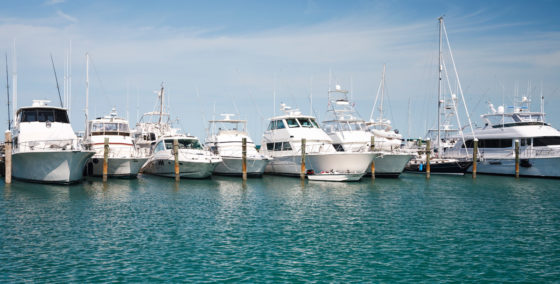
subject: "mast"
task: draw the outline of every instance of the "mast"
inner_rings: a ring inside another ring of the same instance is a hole
[[[162,118],[163,114],[164,94],[164,90],[163,83],[161,84],[160,97],[160,114],[158,123],[161,127]]]
[[[61,108],[65,108],[64,107],[61,96],[60,91],[60,90],[58,82],[57,75],[52,54],[50,54],[51,61],[53,68],[53,70],[55,78],[58,94],[61,107]]]
[[[16,121],[17,105],[17,69],[16,52],[16,48],[15,41],[14,39],[13,46],[13,62],[12,87],[12,111],[14,116],[13,119],[14,123]]]
[[[381,87],[381,99],[379,109],[380,112],[379,123],[383,123],[383,110],[384,94],[385,76],[386,65],[384,63],[383,68],[382,78]]]
[[[8,66],[7,51],[5,55],[6,65],[6,79],[7,97],[8,116],[8,130],[11,130],[11,118],[10,107],[9,88],[9,79]]]
[[[441,95],[442,73],[442,50],[442,34],[443,16],[442,16],[438,18],[439,24],[439,39],[438,62],[438,101],[437,124],[437,144],[438,151],[439,151],[441,144],[440,134],[441,128],[440,130],[441,124],[440,126],[441,120]]]
[[[87,137],[89,131],[88,126],[88,110],[89,90],[89,55],[90,54],[86,53],[86,94],[85,113],[85,137]]]

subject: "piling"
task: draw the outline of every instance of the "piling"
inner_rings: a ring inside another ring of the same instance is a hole
[[[371,175],[372,179],[375,179],[375,157],[372,161],[371,166]],[[370,147],[370,151],[373,152],[375,147],[375,136],[373,135],[371,136]]]
[[[472,173],[472,178],[475,179],[476,179],[477,168],[478,144],[478,139],[476,138],[474,139],[473,152],[473,156]]]
[[[515,177],[518,178],[519,178],[519,171],[520,157],[519,159],[520,153],[520,148],[519,141],[517,138],[515,141]]]
[[[428,138],[426,141],[426,152],[425,150],[426,156],[426,178],[429,179],[430,177],[430,163],[431,145],[431,140]]]
[[[247,179],[247,141],[246,137],[243,137],[242,140],[242,177],[243,181],[246,181]]]
[[[11,133],[8,129],[5,133],[5,160],[4,158],[5,166],[5,183],[7,184],[11,184],[12,180],[12,144]]]
[[[109,145],[109,139],[108,137],[104,139],[104,150],[103,169],[103,182],[107,182],[108,168],[108,163]]]
[[[305,159],[306,151],[305,152],[306,144],[306,139],[304,138],[302,138],[301,143],[301,164],[300,177],[301,179],[305,179],[306,171]]]
[[[180,181],[179,161],[178,156],[179,153],[178,140],[176,137],[173,141],[173,149],[174,161],[174,165],[175,181]]]

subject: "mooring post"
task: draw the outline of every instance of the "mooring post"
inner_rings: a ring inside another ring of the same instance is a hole
[[[109,139],[107,136],[104,140],[104,150],[103,169],[103,182],[107,182],[108,168],[108,163],[109,145]]]
[[[5,135],[5,160],[4,158],[5,166],[5,183],[7,184],[11,184],[12,180],[12,145],[11,132],[8,130],[6,130]]]
[[[474,142],[473,149],[473,156],[472,173],[472,178],[475,179],[476,179],[477,166],[478,150],[478,140],[476,137],[473,142]]]
[[[243,181],[246,181],[247,179],[247,141],[246,137],[243,137],[242,140],[242,177]]]
[[[518,178],[519,178],[519,174],[520,154],[520,146],[519,139],[516,139],[515,142],[515,177]]]
[[[300,177],[301,179],[305,179],[306,171],[305,159],[306,151],[305,152],[306,144],[306,139],[304,138],[302,138],[301,143],[301,164]]]
[[[179,153],[178,139],[176,137],[173,141],[173,149],[174,161],[174,165],[175,181],[180,181],[179,161],[178,157]]]
[[[426,178],[429,179],[430,177],[430,163],[431,145],[431,141],[429,137],[426,141],[426,152],[425,150],[426,156]]]
[[[371,164],[371,175],[372,179],[375,179],[375,156]],[[373,135],[371,135],[370,147],[370,151],[373,152],[375,148],[375,136]]]

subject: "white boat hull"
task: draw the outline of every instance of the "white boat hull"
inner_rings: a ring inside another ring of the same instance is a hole
[[[547,177],[560,178],[560,157],[544,157],[542,158],[537,158],[521,159],[520,161],[519,172],[520,176]],[[501,175],[515,175],[515,159],[489,159],[488,158],[477,163],[477,173]],[[472,166],[468,168],[468,172],[472,172]]]
[[[14,153],[12,157],[12,174],[14,178],[28,181],[44,183],[58,183],[65,184],[77,182],[82,180],[84,167],[87,160],[96,153],[92,151],[64,151],[38,151]]]
[[[405,168],[407,164],[414,156],[410,154],[393,154],[389,153],[389,154],[376,155],[373,160],[375,163],[375,177],[398,177],[402,173]],[[367,174],[371,176],[371,166],[367,169]]]
[[[135,177],[148,159],[149,158],[108,158],[108,164],[107,175],[110,177]],[[87,164],[88,175],[99,176],[103,176],[103,157],[92,157]]]
[[[374,153],[358,153],[336,152],[334,153],[310,154],[306,155],[306,170],[313,170],[315,173],[328,172],[359,174],[364,175],[374,156]],[[274,157],[265,169],[265,173],[284,175],[300,176],[301,167],[301,155],[292,155],[286,156]]]
[[[345,181],[359,181],[365,173],[348,174],[332,173],[326,173],[324,174],[315,174],[307,175],[307,179],[314,181],[338,181],[336,182]]]
[[[241,157],[226,157],[222,156],[222,162],[217,165],[214,170],[213,174],[226,175],[231,175],[238,176],[242,175],[242,161]],[[270,160],[268,159],[255,159],[247,158],[247,175],[252,176],[261,176],[263,173]]]
[[[198,161],[194,160],[193,161],[183,160],[179,160],[179,174],[181,178],[206,178],[210,177],[218,162],[211,162],[202,160]],[[168,177],[175,177],[175,163],[173,158],[169,159],[150,159],[143,168],[143,173],[156,175]]]

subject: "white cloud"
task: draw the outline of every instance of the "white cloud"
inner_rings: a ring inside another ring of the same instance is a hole
[[[76,23],[78,22],[78,19],[69,15],[65,13],[60,10],[57,10],[57,15],[71,22]]]
[[[48,5],[55,5],[60,4],[65,2],[65,0],[48,0],[43,4]]]

